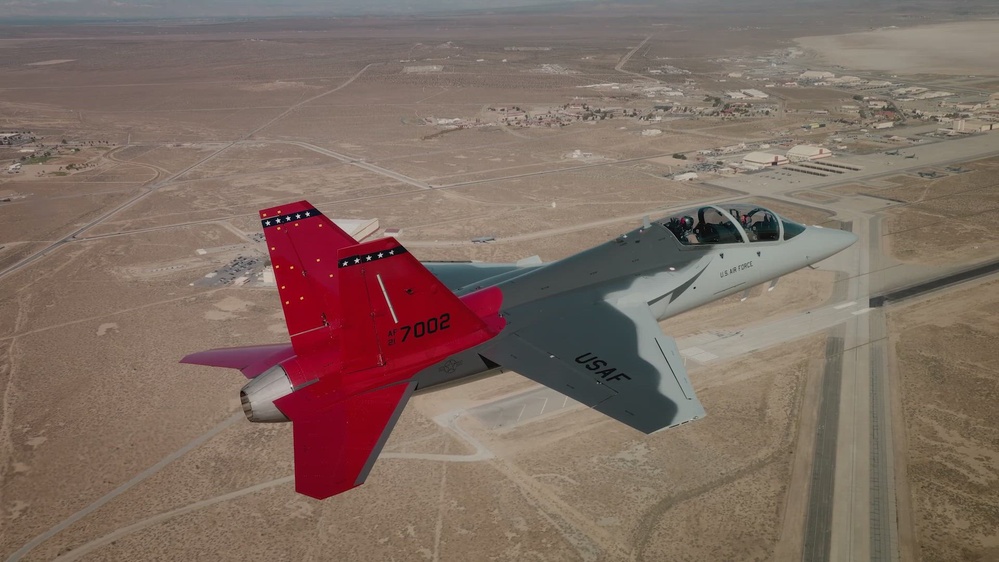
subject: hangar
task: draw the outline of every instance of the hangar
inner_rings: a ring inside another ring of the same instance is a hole
[[[806,160],[815,160],[832,156],[831,150],[825,148],[808,145],[797,145],[788,150],[787,157],[790,161],[794,162]]]
[[[756,166],[760,167],[769,166],[781,166],[789,163],[789,159],[782,155],[756,151],[745,155],[742,162],[748,166]]]

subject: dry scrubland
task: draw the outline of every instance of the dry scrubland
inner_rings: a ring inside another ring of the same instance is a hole
[[[996,397],[999,392],[999,356],[995,352],[995,335],[999,329],[999,284],[994,281],[950,292],[892,311],[889,317],[900,382],[907,437],[907,475],[911,492],[914,525],[921,558],[925,560],[992,560],[999,557],[999,453],[999,415],[996,408]]]
[[[515,461],[586,519],[593,523],[588,538],[606,551],[631,544],[639,559],[765,559],[771,555],[778,538],[784,503],[802,388],[810,357],[821,357],[821,339],[775,348],[746,359],[708,366],[692,374],[696,390],[710,415],[680,431],[664,432],[648,439],[589,410],[579,410],[552,418],[546,423],[532,424],[504,433],[505,449],[516,456]],[[697,378],[708,371],[745,374],[721,386],[701,389]]]
[[[837,192],[849,194],[858,193],[902,204],[887,211],[882,230],[893,256],[900,261],[930,265],[956,265],[982,261],[999,255],[999,193],[996,176],[999,171],[999,158],[990,158],[960,165],[966,172],[954,173],[942,168],[937,170],[947,175],[936,179],[922,178],[915,175],[898,176],[886,179],[895,187],[876,187],[849,185],[833,190]]]

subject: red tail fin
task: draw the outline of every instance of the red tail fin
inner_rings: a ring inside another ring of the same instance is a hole
[[[343,327],[341,342],[344,373],[388,364],[393,369],[434,361],[487,340],[502,328],[502,321],[495,314],[502,296],[496,288],[493,298],[475,300],[496,303],[488,322],[474,312],[435,277],[394,239],[388,238],[340,249],[338,260]]]
[[[340,347],[339,376],[322,378],[278,400],[275,405],[294,423],[296,490],[319,499],[348,490],[363,483],[417,383],[413,374],[451,355],[485,341],[499,332],[505,323],[498,313],[503,295],[494,287],[459,299],[394,239],[383,239],[339,249],[338,255],[339,315],[335,320]]]
[[[337,270],[335,261],[338,249],[357,244],[354,239],[305,200],[260,211],[261,223],[270,255],[289,333],[296,352],[301,353],[323,342],[329,342],[331,335],[331,319],[339,318],[339,285],[335,278]]]

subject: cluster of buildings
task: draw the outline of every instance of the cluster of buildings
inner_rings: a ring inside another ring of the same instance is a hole
[[[15,146],[29,142],[34,140],[31,133],[23,132],[0,132],[0,146]]]
[[[646,82],[622,83],[602,83],[577,86],[579,88],[588,88],[601,90],[622,91],[632,94],[640,94],[647,98],[672,97],[682,97],[687,95],[684,91],[676,87],[663,84],[654,84]],[[693,81],[687,80],[686,83],[691,86]]]
[[[752,171],[775,167],[781,167],[790,172],[822,177],[826,177],[838,175],[853,171],[857,171],[861,168],[854,165],[841,162],[825,161],[834,155],[829,149],[823,147],[808,145],[796,145],[788,150],[785,154],[759,151],[746,154],[741,163],[730,165],[738,170]]]
[[[789,165],[796,165],[812,171],[820,172],[830,166],[812,164],[816,161],[834,156],[830,149],[818,146],[802,144],[792,146],[785,151],[773,151],[770,144],[761,144],[756,149],[746,153],[739,159],[715,162],[712,169],[698,168],[704,171],[713,171],[723,173],[732,173],[740,171],[752,171],[759,170],[769,167],[781,167]],[[702,150],[697,153],[700,160],[705,160],[706,156],[713,157],[745,151],[748,147],[744,142],[740,144],[708,150]],[[690,176],[679,174],[672,179],[696,179],[696,175]]]
[[[892,92],[897,101],[916,102],[920,100],[930,100],[941,99],[933,106],[922,105],[912,109],[908,114],[917,119],[935,122],[943,126],[936,132],[947,135],[958,135],[999,130],[999,93],[993,93],[986,99],[953,99],[957,95],[946,92],[931,91],[919,87],[909,87],[896,90]]]
[[[627,110],[621,107],[594,108],[585,103],[575,102],[546,110],[529,113],[518,106],[507,106],[489,107],[488,111],[499,113],[498,122],[505,125],[519,127],[543,127],[558,128],[579,121],[602,120],[616,116],[626,116],[639,117],[637,110]]]
[[[739,158],[722,161],[706,161],[700,166],[695,166],[697,170],[726,174],[757,171],[773,167],[780,167],[791,171],[818,176],[826,176],[843,173],[848,169],[856,169],[845,164],[820,162],[834,155],[828,148],[810,145],[796,145],[785,151],[769,150],[770,145],[765,144],[760,146],[768,149],[750,151]],[[697,174],[692,172],[673,175],[672,180],[686,180],[697,179]],[[740,145],[731,149],[742,147],[745,150],[745,145]]]
[[[955,95],[954,93],[945,91],[933,90],[923,87],[913,86],[895,89],[891,91],[892,96],[899,101],[907,101],[928,100],[951,97]]]
[[[692,73],[687,70],[667,64],[664,64],[658,67],[648,68],[647,73],[654,75],[689,75]]]

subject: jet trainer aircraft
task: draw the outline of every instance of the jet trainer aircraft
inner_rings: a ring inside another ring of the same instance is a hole
[[[293,422],[296,491],[321,500],[363,484],[409,398],[416,392],[478,376],[512,370],[647,434],[705,416],[694,393],[674,339],[662,334],[658,321],[760,284],[820,261],[852,245],[857,238],[849,232],[799,225],[761,207],[742,204],[706,205],[654,221],[593,248],[549,264],[528,260],[514,264],[420,263],[393,237],[358,243],[309,203],[301,201],[259,211],[291,342],[282,344],[210,350],[185,356],[184,363],[239,369],[250,380],[239,393],[244,412],[251,422]]]

